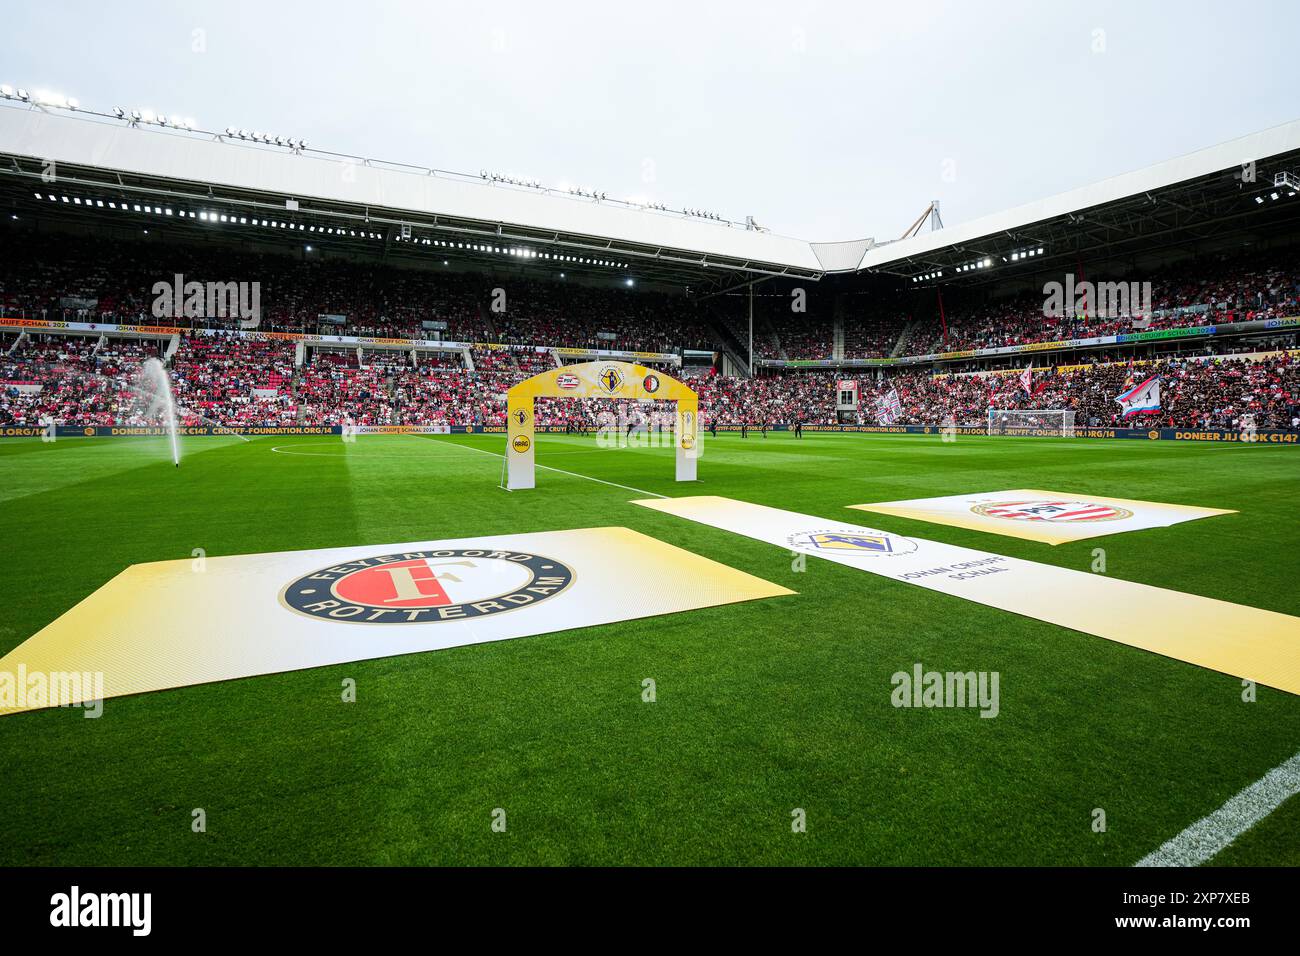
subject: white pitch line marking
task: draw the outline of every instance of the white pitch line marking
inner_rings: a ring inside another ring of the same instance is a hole
[[[274,446],[270,450],[275,453],[307,457],[347,458],[347,448],[336,442],[317,442],[315,443],[305,443],[293,446]],[[323,445],[340,449],[339,451],[326,453],[297,451],[293,449]],[[364,458],[408,458],[408,455],[378,454],[372,452],[364,454]]]
[[[1179,866],[1198,866],[1208,861],[1288,799],[1300,793],[1300,752],[1258,780],[1240,791],[1217,810],[1191,825],[1134,865],[1138,867]]]
[[[538,463],[534,467],[554,472],[657,498],[667,498],[668,496],[573,472]],[[426,441],[432,441],[439,446],[450,447],[504,459],[505,455],[452,442],[441,441],[430,436],[406,435],[400,437],[408,437]],[[331,453],[305,452],[293,450],[293,446],[274,446],[270,451],[291,455],[298,455],[306,457],[344,457],[343,453]],[[305,447],[315,445],[325,445],[334,446],[333,442],[305,443],[296,447]],[[583,454],[590,453],[595,450],[585,450],[578,452],[567,452],[571,454]],[[366,455],[365,457],[403,457],[390,455]]]
[[[535,464],[536,468],[542,469],[607,485],[640,494],[658,498],[667,498],[668,496],[651,492],[620,484],[540,464]],[[449,446],[499,458],[505,458],[503,454],[492,452],[453,442],[446,442],[426,436],[409,436],[431,441],[444,447]]]

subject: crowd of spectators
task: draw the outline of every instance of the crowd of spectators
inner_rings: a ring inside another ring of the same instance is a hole
[[[159,281],[173,286],[177,274],[185,281],[257,283],[261,331],[520,345],[562,345],[630,351],[674,352],[682,348],[712,348],[712,333],[697,317],[693,303],[682,296],[623,287],[593,288],[561,281],[543,282],[520,277],[460,272],[437,267],[414,268],[382,263],[233,250],[225,248],[33,235],[0,260],[0,314],[19,318],[138,325],[235,328],[238,317],[177,318],[171,310],[156,317],[154,287]]]
[[[1073,409],[1076,426],[1110,427],[1153,425],[1186,428],[1240,428],[1244,414],[1259,428],[1293,428],[1300,413],[1300,357],[1285,352],[1272,357],[1194,357],[1147,362],[1100,363],[1036,370],[1032,374],[1032,392],[1023,387],[1018,372],[936,376],[924,371],[891,375],[861,392],[864,421],[879,424],[878,400],[891,390],[897,391],[903,411],[898,424],[935,425],[949,424],[985,426],[990,409]],[[1158,413],[1125,419],[1115,396],[1155,374],[1161,378],[1161,407]]]
[[[504,425],[508,388],[541,369],[555,366],[552,352],[500,349],[501,364],[472,371],[426,353],[417,360],[409,352],[312,347],[303,366],[295,366],[295,343],[187,334],[168,364],[183,424],[258,425]],[[1159,415],[1141,419],[1179,427],[1235,427],[1249,414],[1260,428],[1291,427],[1300,403],[1300,361],[1284,352],[1268,357],[1230,354],[1172,358],[1151,362],[1105,362],[1033,370],[1031,392],[1024,389],[1018,369],[937,375],[927,369],[858,376],[861,410],[853,422],[879,423],[877,399],[892,390],[899,394],[902,424],[984,424],[990,409],[1074,409],[1077,425],[1108,426],[1125,424],[1115,395],[1153,373],[1162,377],[1163,401]],[[36,425],[51,420],[67,425],[150,424],[139,379],[145,359],[163,357],[163,339],[120,339],[45,335],[5,341],[0,367],[0,425]],[[836,382],[848,373],[831,370],[780,371],[747,379],[694,368],[689,379],[699,395],[702,422],[720,425],[837,424]],[[537,423],[591,428],[614,405],[593,401],[540,401]]]
[[[187,336],[172,365],[170,377],[179,402],[190,422],[207,420],[227,425],[287,425],[296,422],[296,410],[291,387],[294,375],[295,345],[281,342],[238,338],[233,336],[196,336]]]
[[[1213,325],[1300,315],[1300,262],[1295,251],[1288,250],[1259,257],[1243,256],[1215,261],[1200,260],[1144,276],[1125,276],[1123,282],[1151,283],[1150,308],[1140,301],[1141,295],[1129,297],[1128,308],[1098,315],[1098,301],[1067,304],[1061,315],[1046,315],[1046,296],[1037,292],[998,302],[964,305],[950,301],[942,319],[937,311],[909,329],[903,354],[918,355],[1104,336],[1147,330]],[[1075,277],[1076,289],[1083,278]]]
[[[422,267],[321,257],[320,253],[261,253],[222,246],[41,235],[26,237],[0,260],[0,312],[11,317],[140,325],[234,327],[238,318],[182,318],[154,314],[155,284],[183,281],[258,283],[261,331],[424,339],[517,346],[564,346],[646,352],[715,348],[713,324],[725,325],[744,353],[749,347],[748,291],[720,296],[701,311],[689,297],[620,286],[597,288],[566,281],[459,272],[434,261]],[[1300,314],[1300,263],[1293,249],[1228,258],[1195,260],[1144,275],[1119,276],[1125,282],[1150,282],[1151,306],[1133,301],[1123,314],[1097,315],[1097,302],[1047,317],[1039,292],[990,302],[957,289],[946,295],[942,320],[929,291],[908,301],[903,293],[831,293],[816,287],[754,294],[754,353],[761,359],[828,359],[836,357],[836,327],[842,330],[842,358],[853,359],[977,349]],[[518,363],[487,357],[483,368],[518,367]]]

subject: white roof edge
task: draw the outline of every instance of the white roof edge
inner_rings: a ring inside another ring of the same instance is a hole
[[[493,186],[487,182],[399,169],[308,151],[300,155],[205,134],[192,134],[152,127],[133,128],[104,117],[7,104],[0,108],[0,153],[127,173],[343,203],[488,222],[631,243],[670,250],[814,272],[848,272],[870,268],[1129,197],[1300,148],[1300,119],[1092,184],[910,239],[878,244],[871,239],[818,243],[676,215],[575,199],[565,196]]]
[[[978,218],[956,226],[877,246],[866,251],[857,269],[870,268],[1014,229],[1193,179],[1278,154],[1300,149],[1300,120],[1296,120],[1092,184]]]
[[[499,186],[477,180],[402,170],[306,151],[301,154],[205,135],[147,127],[134,128],[109,118],[22,106],[0,109],[0,153],[140,175],[280,194],[289,197],[389,208],[413,213],[469,219],[639,244],[643,246],[816,272],[825,271],[808,241],[683,216]]]

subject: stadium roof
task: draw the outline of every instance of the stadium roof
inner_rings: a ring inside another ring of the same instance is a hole
[[[1073,263],[1098,258],[1134,257],[1172,246],[1206,245],[1223,236],[1239,237],[1244,231],[1259,237],[1285,229],[1293,231],[1300,216],[1300,197],[1294,191],[1273,186],[1277,173],[1300,173],[1300,121],[1295,121],[1183,156],[952,227],[874,246],[865,253],[859,268],[910,277],[921,283],[982,282],[1008,279],[1008,268],[1037,264],[1053,257]]]
[[[898,241],[806,242],[735,223],[472,175],[263,143],[226,134],[168,128],[101,114],[0,100],[0,199],[19,207],[40,191],[52,167],[59,192],[140,201],[207,210],[212,219],[169,221],[169,226],[208,228],[215,222],[258,228],[262,222],[301,232],[324,247],[358,241],[382,242],[388,251],[445,256],[484,265],[532,259],[576,272],[642,277],[689,284],[701,292],[723,290],[765,275],[817,280],[827,273],[885,272],[922,284],[991,282],[1015,278],[1024,263],[1066,265],[1147,254],[1167,247],[1194,248],[1226,236],[1264,235],[1300,224],[1300,198],[1284,190],[1274,202],[1274,175],[1300,172],[1300,120],[999,213]],[[1243,174],[1243,163],[1252,163],[1253,180]]]
[[[53,161],[61,188],[76,184],[214,205],[224,204],[251,216],[347,221],[398,239],[407,225],[415,242],[432,235],[479,247],[507,245],[602,262],[615,261],[638,275],[697,280],[711,268],[723,274],[752,273],[817,278],[825,271],[812,244],[738,224],[561,191],[314,150],[285,148],[224,135],[145,125],[105,115],[5,102],[0,109],[0,150],[4,173],[26,176],[32,185]]]

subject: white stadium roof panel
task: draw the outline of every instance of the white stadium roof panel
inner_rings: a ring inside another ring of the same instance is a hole
[[[1165,188],[1280,154],[1300,150],[1300,121],[1294,121],[1138,170],[963,223],[869,249],[862,258],[859,268],[867,269],[1005,232]]]
[[[864,254],[872,245],[873,239],[863,239],[837,242],[813,242],[811,246],[821,265],[827,272],[848,271],[856,269]]]
[[[496,185],[470,177],[445,175],[308,151],[301,154],[220,137],[147,127],[133,128],[121,122],[52,110],[0,108],[0,153],[157,178],[192,182],[422,214],[507,224],[534,229],[590,236],[699,255],[701,259],[719,257],[820,273],[823,269],[809,242],[668,212],[655,212],[554,193]]]
[[[128,123],[100,114],[0,104],[0,155],[25,158],[28,166],[52,162],[112,176],[135,177],[164,189],[178,183],[256,194],[262,202],[295,199],[366,211],[382,222],[437,220],[436,227],[471,232],[490,238],[501,227],[504,240],[577,246],[580,255],[627,255],[692,271],[702,267],[816,278],[823,274],[879,269],[923,273],[942,250],[951,258],[967,245],[1101,208],[1116,209],[1127,201],[1258,161],[1300,151],[1300,120],[981,218],[893,242],[877,243],[868,238],[841,242],[810,242],[670,211],[648,209],[615,201],[599,202],[561,192],[486,181],[480,177],[360,159],[315,150],[293,151],[204,132],[190,132]]]

